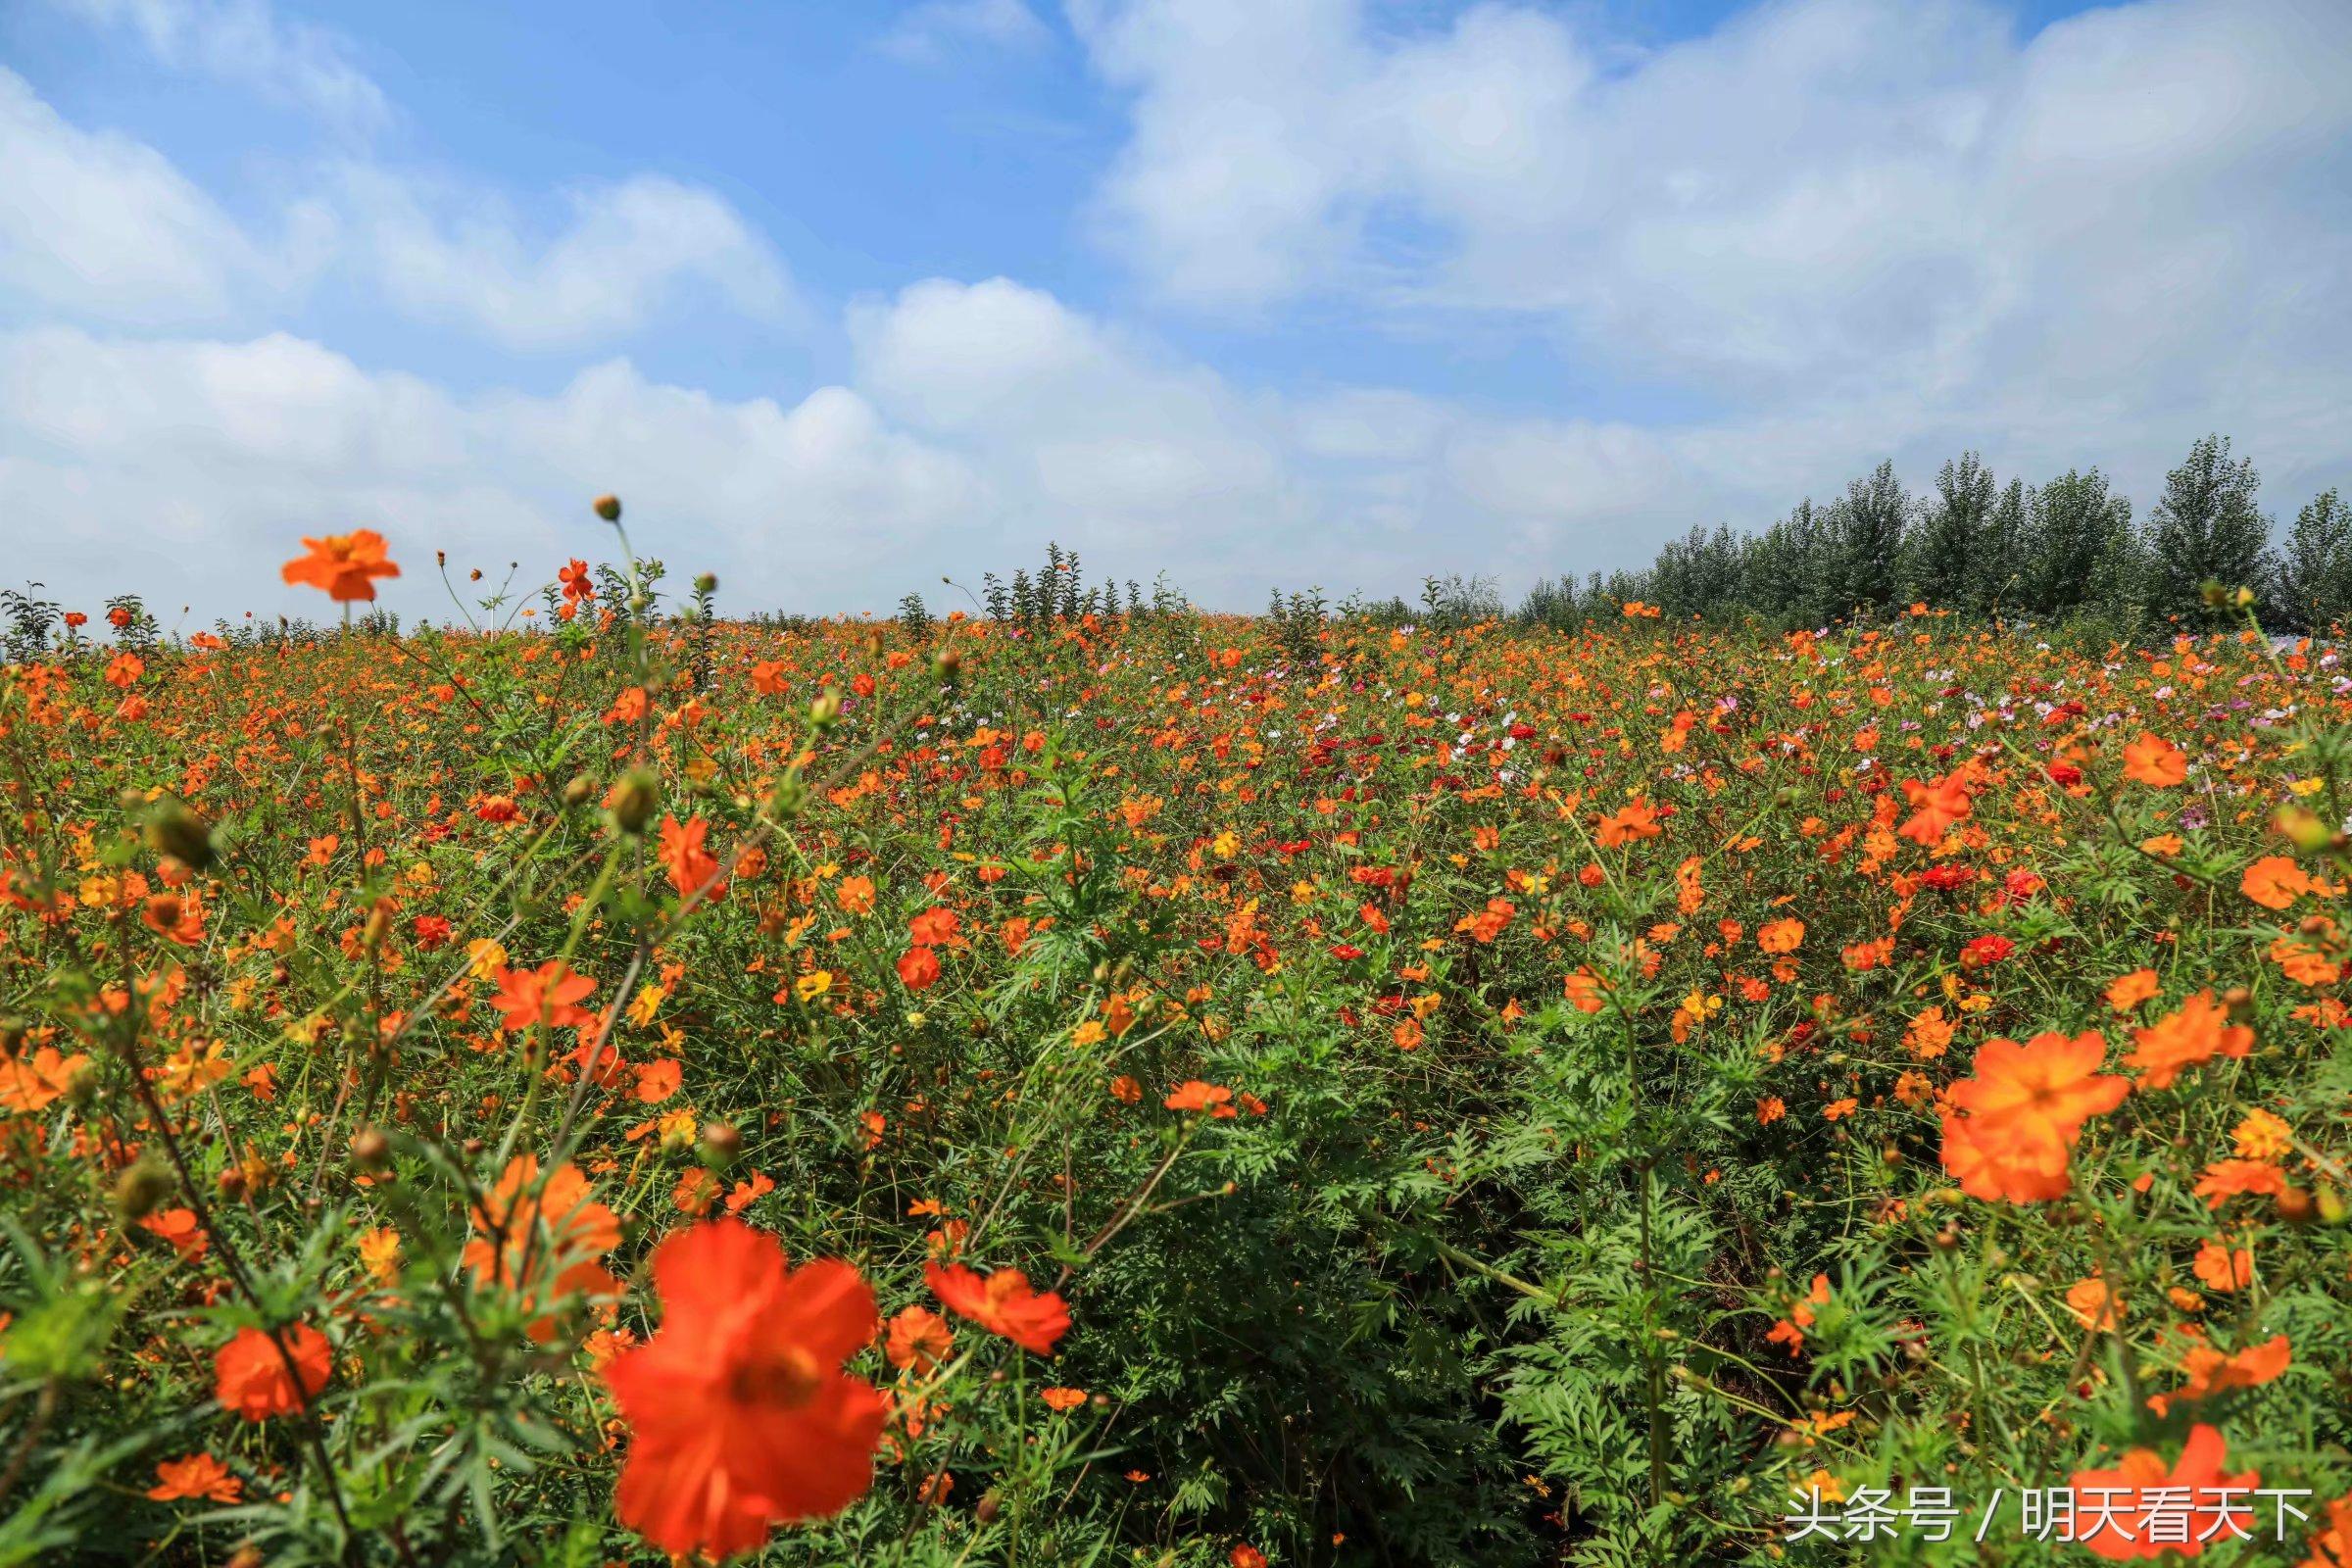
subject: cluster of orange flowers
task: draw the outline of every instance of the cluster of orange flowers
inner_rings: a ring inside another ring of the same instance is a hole
[[[2132,1258],[2072,1261],[2059,1323],[2136,1344],[2169,1373],[2132,1414],[2222,1413],[2287,1377],[2307,1337],[2273,1331],[2261,1279],[2277,1234],[2342,1202],[2345,1129],[2298,1109],[2290,1077],[2343,1045],[2347,950],[2335,787],[2277,713],[2352,714],[2328,651],[2192,638],[2097,660],[1952,630],[1737,641],[1628,604],[1620,628],[1563,643],[1484,631],[1364,634],[1302,670],[1242,623],[1212,622],[1206,654],[1171,654],[1091,618],[1045,634],[955,621],[960,678],[1025,683],[1066,653],[1053,704],[963,704],[932,685],[932,659],[864,627],[714,629],[706,671],[587,692],[582,671],[622,613],[574,559],[559,571],[562,631],[456,637],[379,656],[192,643],[121,648],[83,676],[39,663],[7,675],[7,730],[74,743],[220,819],[267,802],[317,833],[287,838],[281,908],[257,920],[204,865],[211,849],[158,832],[134,869],[90,810],[59,825],[67,877],[0,852],[0,955],[64,932],[138,960],[78,1022],[46,1022],[0,1055],[11,1154],[132,1166],[160,1112],[219,1117],[239,1192],[351,1141],[341,1118],[284,1104],[286,1066],[249,1043],[285,1038],[317,1059],[334,1038],[327,1004],[292,984],[306,942],[358,977],[333,997],[346,1038],[386,1054],[386,1115],[488,1128],[514,1107],[463,1074],[519,1064],[528,1094],[565,1097],[578,1144],[499,1146],[463,1203],[462,1274],[531,1346],[587,1353],[625,1436],[615,1514],[662,1551],[723,1557],[851,1506],[943,1411],[958,1321],[1037,1357],[1058,1353],[1086,1289],[968,1261],[984,1206],[921,1201],[920,1286],[854,1247],[792,1266],[772,1230],[780,1182],[734,1157],[742,1136],[839,1137],[846,1167],[920,1183],[941,1150],[1076,1082],[1090,1116],[1170,1152],[1078,1249],[1082,1173],[1040,1174],[1008,1134],[1003,1202],[1040,1201],[1080,1259],[1183,1206],[1154,1186],[1200,1143],[1281,1126],[1284,1087],[1230,1045],[1273,1013],[1332,1035],[1364,1070],[1428,1076],[1416,1136],[1493,1060],[1601,1047],[1630,1060],[1738,1060],[1742,1147],[1809,1182],[1824,1150],[1869,1150],[1880,1186],[1855,1204],[1894,1245],[1974,1200],[2058,1249],[2079,1201],[2178,1202],[2202,1228],[2159,1266],[2175,1323],[2149,1325]],[[401,1287],[402,1230],[391,1219],[358,1234],[354,1292],[294,1322],[248,1313],[213,1356],[214,1400],[244,1422],[310,1421],[365,1361],[362,1293]],[[573,930],[563,947],[483,915],[544,835],[602,808],[655,935],[636,951],[579,885],[530,890]],[[1025,1076],[915,1051],[923,1038],[991,1039],[990,1000],[1043,990],[1022,967],[1061,941],[1152,929],[1150,957],[1101,965]],[[560,771],[466,765],[496,683],[515,681],[619,782],[568,794]],[[1815,1258],[1790,1258],[1753,1289],[1772,1374],[1795,1376],[1850,1314]],[[2080,1494],[2234,1484],[2216,1424],[2074,1473]],[[379,534],[317,537],[281,575],[348,606],[401,573]],[[59,1119],[107,1069],[106,1020],[136,1014],[148,1107],[64,1139]],[[234,1295],[196,1206],[142,1213],[135,1235],[216,1302]],[[785,1041],[847,1086],[821,1118],[767,1100],[747,1060]],[[157,1466],[157,1502],[239,1502],[246,1483],[202,1450]],[[2313,1563],[2352,1562],[2352,1504],[2314,1536]],[[1433,1141],[1418,1168],[1453,1207],[1456,1155]],[[2142,877],[2146,930],[2091,881]],[[639,1257],[660,1327],[624,1329]],[[1705,1201],[1732,1161],[1688,1156],[1692,1201]],[[761,819],[789,782],[806,810],[781,834]],[[1056,1384],[1041,1399],[1073,1420],[1091,1396]],[[2097,1555],[2142,1557],[2146,1544],[2093,1531]],[[853,1368],[871,1349],[898,1377],[880,1388]],[[2086,1349],[2073,1381],[2105,1387]]]

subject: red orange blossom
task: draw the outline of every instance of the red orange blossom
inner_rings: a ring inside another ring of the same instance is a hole
[[[758,1547],[774,1526],[835,1514],[866,1492],[885,1418],[885,1401],[867,1382],[842,1372],[842,1363],[872,1340],[877,1320],[874,1295],[854,1267],[840,1260],[819,1259],[793,1270],[775,1239],[737,1220],[716,1220],[675,1233],[657,1248],[650,1266],[665,1312],[662,1329],[647,1343],[613,1357],[603,1375],[634,1436],[614,1501],[620,1521],[678,1557],[701,1551],[718,1559]]]
[[[1944,1164],[1971,1197],[2021,1203],[2049,1200],[2067,1193],[2069,1155],[2085,1120],[2114,1110],[2130,1093],[2130,1080],[2098,1072],[2106,1052],[2103,1037],[2091,1030],[2071,1039],[2059,1032],[2044,1032],[2023,1045],[2005,1038],[1988,1041],[1976,1053],[1974,1076],[1952,1086],[1942,1126]]]
[[[400,576],[400,567],[386,558],[386,541],[373,530],[364,528],[345,534],[302,539],[309,554],[281,566],[281,579],[289,585],[310,585],[321,589],[337,602],[370,602],[375,599],[374,578]]]

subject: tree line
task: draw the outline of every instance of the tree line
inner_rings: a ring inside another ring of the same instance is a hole
[[[2263,622],[2274,629],[2324,633],[2352,623],[2352,512],[2331,488],[2303,506],[2281,542],[2258,502],[2259,477],[2250,460],[2232,457],[2228,437],[2207,436],[2170,473],[2143,520],[2095,466],[2032,485],[2014,476],[2003,483],[1973,451],[1943,465],[1931,491],[1913,496],[1886,462],[1824,506],[1809,499],[1760,532],[1695,528],[1665,546],[1647,568],[1538,582],[1520,609],[1523,619],[1563,627],[1620,614],[1628,602],[1653,607],[1668,617],[1753,618],[1795,626],[1883,616],[1915,603],[1990,617],[2046,620],[2096,618],[2124,625],[2201,620],[2213,613],[2207,586],[2253,590]]]

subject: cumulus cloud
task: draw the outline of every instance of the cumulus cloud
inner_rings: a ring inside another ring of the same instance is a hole
[[[378,163],[348,159],[317,166],[296,197],[280,205],[267,229],[242,223],[154,148],[122,134],[86,130],[66,121],[22,78],[0,68],[0,162],[8,167],[13,200],[0,204],[0,286],[14,303],[66,318],[148,326],[207,325],[269,318],[301,304],[326,274],[350,278],[368,301],[514,349],[578,348],[627,337],[667,313],[709,307],[788,330],[805,326],[808,315],[780,256],[733,206],[709,188],[654,174],[576,186],[530,205],[558,210],[550,223],[492,187]]]
[[[410,574],[386,593],[386,604],[417,615],[451,612],[430,573],[433,550],[497,576],[518,559],[543,580],[564,557],[610,551],[610,535],[587,512],[587,498],[609,488],[629,498],[632,539],[677,571],[718,570],[737,605],[833,610],[889,575],[875,565],[886,554],[903,567],[917,546],[984,506],[982,485],[960,459],[888,427],[865,398],[842,386],[820,388],[788,405],[760,397],[737,402],[649,380],[624,359],[589,367],[552,396],[500,391],[463,399],[416,376],[367,371],[328,348],[281,333],[241,342],[110,339],[53,326],[0,337],[0,482],[19,520],[44,541],[27,573],[91,595],[130,590],[194,606],[199,620],[244,609],[316,613],[318,608],[278,585],[274,566],[299,536],[372,524],[394,539]]]
[[[703,298],[763,322],[791,324],[803,314],[781,259],[730,205],[709,189],[651,175],[572,189],[560,198],[567,220],[552,231],[537,231],[505,202],[472,189],[445,187],[374,168],[354,165],[343,172],[342,201],[352,231],[351,265],[368,272],[380,295],[409,316],[455,324],[512,348],[537,349],[605,341],[637,330],[659,312]]]
[[[2080,336],[2104,355],[2139,354],[2151,332],[2211,332],[2270,316],[2275,266],[2341,277],[2352,147],[2352,10],[2321,0],[2145,0],[2063,21],[2021,42],[2008,12],[1980,0],[1805,0],[1762,7],[1624,66],[1557,12],[1525,5],[1480,4],[1442,26],[1385,31],[1364,0],[1076,0],[1072,15],[1100,72],[1133,99],[1133,129],[1099,197],[1102,232],[1149,285],[1173,300],[1221,309],[1333,292],[1379,307],[1509,313],[1537,318],[1578,354],[1647,375],[1756,396],[1887,380],[1945,382],[2012,373],[2046,323],[2098,317]]]
[[[201,73],[247,88],[273,102],[301,108],[354,133],[374,130],[390,121],[390,105],[383,91],[353,61],[349,44],[340,35],[310,24],[279,19],[266,0],[50,0],[50,4],[98,25],[124,31],[138,39],[159,62],[172,69]]]
[[[0,202],[0,297],[17,306],[147,325],[212,320],[230,315],[244,300],[295,287],[317,266],[331,227],[322,211],[305,204],[286,212],[282,236],[274,242],[256,239],[157,151],[127,136],[82,130],[62,119],[22,77],[0,67],[0,166],[8,171],[9,199]]]

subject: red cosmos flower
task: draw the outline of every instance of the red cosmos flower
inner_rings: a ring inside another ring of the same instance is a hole
[[[723,898],[726,888],[718,860],[704,848],[710,825],[699,817],[681,825],[673,815],[666,815],[660,827],[660,856],[671,884],[683,897],[707,889],[703,896],[707,902]]]
[[[591,1020],[592,1014],[577,1004],[595,990],[593,979],[570,972],[561,959],[552,959],[535,969],[499,968],[493,976],[498,988],[491,1002],[502,1013],[500,1028],[509,1031],[528,1029],[544,1021],[550,1028],[574,1027]]]
[[[910,938],[916,945],[927,946],[947,945],[956,939],[958,928],[958,918],[955,911],[942,906],[936,906],[911,919],[909,923]]]
[[[129,626],[133,614],[127,607],[116,606],[109,611],[107,619],[112,626],[119,630]]]
[[[416,916],[413,924],[414,937],[420,950],[427,952],[436,951],[450,940],[453,933],[452,924],[446,917],[430,914]]]
[[[922,991],[934,983],[940,977],[941,967],[933,948],[922,946],[911,949],[897,960],[897,973],[909,991]]]
[[[385,540],[373,530],[360,529],[348,534],[302,539],[309,554],[280,567],[284,583],[317,586],[338,602],[372,602],[376,597],[373,578],[400,576],[400,567],[385,557]]]
[[[2194,1425],[2180,1456],[2169,1468],[2155,1450],[2137,1447],[2123,1455],[2116,1469],[2077,1471],[2072,1478],[2074,1539],[2097,1556],[2113,1560],[2153,1558],[2169,1553],[2198,1556],[2206,1541],[2252,1537],[2256,1527],[2252,1490],[2260,1486],[2259,1472],[2224,1476],[2225,1440],[2212,1425]],[[2223,1488],[2239,1493],[2240,1496],[2215,1495]]]
[[[1036,1293],[1022,1272],[1010,1269],[996,1270],[985,1278],[959,1263],[944,1267],[932,1260],[925,1265],[925,1281],[949,1309],[1033,1352],[1048,1355],[1070,1322],[1068,1307],[1056,1293]]]
[[[564,599],[574,603],[594,598],[595,590],[590,578],[588,564],[580,559],[572,559],[559,573]]]
[[[1972,969],[1986,967],[2003,961],[2014,953],[2014,943],[2007,938],[1996,934],[1987,934],[1974,939],[1962,947],[1959,957],[1962,967]]]
[[[216,1396],[220,1403],[252,1422],[299,1412],[327,1383],[331,1370],[331,1351],[324,1335],[307,1325],[295,1323],[281,1332],[287,1354],[283,1356],[269,1335],[253,1327],[242,1329],[215,1355]],[[288,1354],[301,1381],[299,1388],[287,1369]]]
[[[654,1251],[651,1270],[663,1306],[663,1326],[648,1343],[615,1355],[602,1374],[634,1437],[614,1500],[618,1518],[657,1546],[679,1557],[700,1551],[719,1559],[760,1546],[773,1526],[836,1514],[866,1492],[886,1416],[885,1402],[866,1381],[843,1373],[842,1363],[871,1341],[877,1324],[874,1295],[852,1265],[819,1259],[793,1271],[775,1239],[737,1220],[720,1219],[674,1233]]]

